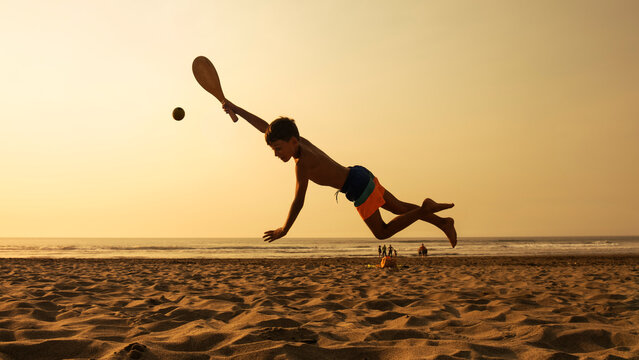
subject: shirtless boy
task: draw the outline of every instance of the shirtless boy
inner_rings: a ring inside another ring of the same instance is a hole
[[[353,201],[361,217],[377,239],[387,239],[420,219],[434,225],[443,231],[454,249],[458,241],[453,218],[440,218],[434,213],[453,207],[455,204],[438,203],[428,198],[424,200],[421,206],[400,201],[381,185],[371,172],[362,166],[344,167],[335,161],[305,138],[301,137],[293,120],[286,118],[278,118],[269,125],[267,122],[226,100],[222,107],[227,113],[231,110],[244,119],[265,135],[266,141],[277,157],[287,163],[292,157],[295,161],[296,187],[295,196],[284,226],[274,230],[266,231],[263,237],[265,241],[271,242],[286,235],[292,226],[303,206],[309,180],[320,185],[333,187],[346,194],[348,200]],[[387,223],[383,221],[379,211],[379,207],[398,215]]]

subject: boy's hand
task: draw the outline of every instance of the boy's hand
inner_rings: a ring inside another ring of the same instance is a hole
[[[238,113],[237,112],[238,107],[229,101],[227,100],[225,100],[222,104],[223,109],[228,115],[232,110],[234,113]]]
[[[275,230],[266,231],[263,237],[264,241],[271,242],[280,238],[286,235],[286,232],[282,229],[284,228],[279,228]]]

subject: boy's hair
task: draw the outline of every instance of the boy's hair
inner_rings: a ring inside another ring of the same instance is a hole
[[[265,132],[265,138],[268,145],[271,145],[274,141],[278,140],[289,141],[292,137],[296,137],[299,141],[299,132],[294,120],[286,117],[279,117],[270,124]]]

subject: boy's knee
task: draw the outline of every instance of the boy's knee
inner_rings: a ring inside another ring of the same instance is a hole
[[[384,230],[386,229],[378,229],[374,231],[373,232],[374,237],[379,240],[384,240],[389,238],[390,237],[387,231]]]
[[[386,239],[390,237],[387,230],[387,225],[381,218],[378,213],[377,213],[364,220],[365,222],[376,239],[381,240]]]

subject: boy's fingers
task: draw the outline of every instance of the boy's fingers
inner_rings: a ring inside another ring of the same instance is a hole
[[[274,230],[266,231],[263,236],[264,241],[272,242],[282,237],[280,232],[279,231],[280,229],[276,230]]]

